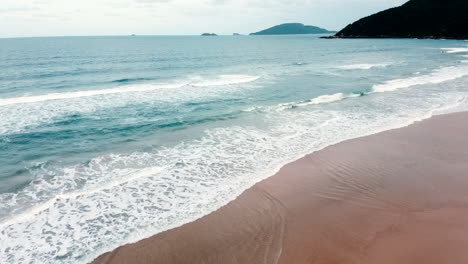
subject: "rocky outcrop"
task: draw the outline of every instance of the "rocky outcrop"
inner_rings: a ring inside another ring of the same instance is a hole
[[[468,0],[410,0],[402,6],[386,10],[362,19],[354,23],[349,25],[334,36],[336,38],[424,38],[447,39],[468,39]]]
[[[272,27],[255,33],[251,33],[250,35],[276,35],[297,34],[320,34],[335,33],[335,32],[314,26],[310,26],[299,23],[286,23],[288,24],[283,24]]]

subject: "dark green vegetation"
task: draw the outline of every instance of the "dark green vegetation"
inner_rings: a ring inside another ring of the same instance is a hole
[[[354,23],[349,25],[331,38],[418,38],[451,39],[468,39],[468,0],[410,0],[402,6],[386,10],[362,19]]]
[[[283,24],[272,27],[271,28],[254,33],[249,34],[252,35],[275,35],[296,34],[319,34],[334,33],[333,31],[329,31],[325,29],[313,26],[309,26],[299,23],[286,23],[288,24]]]

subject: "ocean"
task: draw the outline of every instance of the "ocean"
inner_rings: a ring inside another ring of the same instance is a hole
[[[468,42],[454,40],[368,39],[319,39],[319,35],[292,35],[288,36],[223,36],[210,38],[193,36],[71,37],[0,39],[0,193],[0,263],[86,263],[105,252],[195,220],[223,206],[256,183],[274,174],[280,167],[305,155],[342,141],[408,125],[436,114],[467,109],[468,101]]]

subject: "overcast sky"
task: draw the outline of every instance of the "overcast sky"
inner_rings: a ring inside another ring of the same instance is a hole
[[[150,35],[197,35],[204,32],[214,32],[220,34],[231,34],[235,32],[246,34],[258,31],[277,24],[289,22],[298,22],[322,27],[332,30],[338,30],[357,19],[390,7],[401,5],[407,0],[0,0],[0,37],[92,35],[127,35],[131,34]]]

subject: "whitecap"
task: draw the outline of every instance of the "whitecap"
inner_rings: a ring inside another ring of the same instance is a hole
[[[368,70],[374,68],[383,68],[388,66],[392,64],[388,63],[379,63],[377,64],[355,64],[338,66],[337,68],[347,70]]]
[[[0,258],[6,263],[88,263],[100,254],[127,243],[131,243],[189,222],[208,214],[229,202],[255,183],[272,175],[283,165],[304,155],[344,140],[406,125],[431,115],[429,111],[438,102],[447,102],[439,93],[425,103],[408,105],[411,100],[400,96],[400,103],[381,95],[365,97],[367,102],[363,100],[359,107],[349,108],[344,112],[324,109],[308,111],[266,111],[261,118],[270,124],[268,130],[247,126],[232,126],[207,130],[202,138],[180,143],[173,147],[160,149],[156,152],[134,153],[130,155],[108,155],[93,159],[89,164],[65,168],[53,178],[36,181],[18,193],[0,195],[0,210],[4,212],[24,203],[38,206],[21,215],[16,212],[9,213],[0,233]],[[327,104],[360,95],[338,93],[319,96],[302,103],[317,104]],[[384,110],[396,104],[407,105],[413,108],[396,108],[394,113]]]
[[[335,94],[329,94],[323,95],[313,98],[312,99],[299,102],[280,104],[278,109],[281,110],[294,108],[307,106],[312,105],[327,104],[340,101],[348,98],[357,97],[361,96],[361,94],[349,94],[347,95],[343,93],[337,93]]]
[[[182,87],[187,84],[181,83],[183,84],[145,84],[129,86],[124,86],[116,88],[96,90],[88,90],[72,92],[57,93],[43,94],[45,95],[28,96],[9,98],[0,99],[0,106],[15,104],[21,104],[42,102],[46,101],[55,100],[71,99],[85,97],[89,97],[99,95],[103,95],[124,93],[137,92],[150,91],[159,89],[163,89],[178,88]]]
[[[220,75],[213,78],[203,78],[199,77],[197,81],[185,81],[173,83],[154,83],[120,86],[115,88],[94,90],[87,90],[70,92],[43,94],[45,95],[26,96],[0,99],[0,106],[15,104],[21,104],[43,102],[45,101],[71,99],[85,97],[90,97],[100,95],[119,94],[123,93],[142,92],[152,91],[162,89],[174,89],[183,87],[188,85],[194,87],[201,87],[218,86],[238,84],[252,82],[260,78],[260,76],[242,75]]]
[[[450,66],[452,67],[447,67],[436,70],[431,73],[424,75],[415,76],[406,78],[391,80],[385,82],[381,84],[373,85],[373,92],[385,92],[392,91],[403,88],[407,88],[412,86],[428,84],[436,84],[460,78],[464,76],[468,75],[468,67],[464,66]]]
[[[464,53],[468,52],[468,48],[443,48],[441,49],[448,53]]]
[[[261,77],[259,76],[245,75],[219,75],[219,76],[215,78],[202,80],[189,83],[189,85],[196,87],[201,87],[218,86],[229,85],[247,83],[252,82],[257,80]]]

